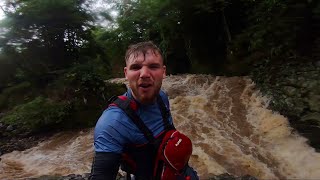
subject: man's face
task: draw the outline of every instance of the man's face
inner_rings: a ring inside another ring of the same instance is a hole
[[[157,52],[150,50],[148,50],[145,55],[145,57],[143,53],[139,53],[137,57],[132,53],[126,63],[126,67],[124,69],[125,76],[129,83],[129,87],[131,88],[134,98],[143,104],[148,104],[154,102],[158,93],[159,93],[162,83],[162,81],[165,77],[166,68],[163,64],[162,56]]]

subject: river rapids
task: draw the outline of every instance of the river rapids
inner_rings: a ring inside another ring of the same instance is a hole
[[[320,154],[307,144],[307,140],[296,133],[290,126],[287,118],[268,109],[270,99],[261,95],[251,80],[245,77],[220,77],[208,75],[172,75],[165,78],[162,89],[168,93],[171,105],[171,111],[176,128],[190,137],[193,143],[193,154],[190,160],[190,165],[196,169],[201,179],[207,179],[212,176],[227,173],[237,176],[250,175],[260,179],[320,179]],[[1,156],[0,167],[0,179],[8,180],[13,179],[25,179],[47,175],[57,175],[82,174],[90,172],[93,155],[93,128],[76,132],[63,132],[58,134],[30,149],[21,152],[15,151]],[[126,83],[124,79],[115,79],[114,82]]]

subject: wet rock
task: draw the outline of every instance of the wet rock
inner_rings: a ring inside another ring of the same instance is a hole
[[[254,177],[249,175],[247,175],[240,177],[240,179],[238,180],[258,180],[258,179]]]
[[[36,145],[40,142],[47,139],[48,137],[52,135],[53,134],[40,134],[32,136],[31,135],[27,136],[25,136],[18,134],[14,134],[13,131],[9,132],[5,131],[7,132],[1,132],[0,135],[0,147],[2,154],[8,153],[13,151],[16,150],[22,151],[26,149],[28,149]],[[6,134],[1,134],[4,133]]]
[[[10,131],[9,132],[14,130],[14,129],[13,125],[9,125],[8,127],[7,125],[6,131]]]
[[[316,61],[312,63],[303,61],[300,59],[295,59],[297,60],[279,64],[269,64],[267,63],[253,71],[251,76],[257,87],[265,95],[271,98],[270,104],[269,108],[280,113],[288,118],[291,126],[295,128],[299,133],[309,139],[309,144],[313,146],[318,151],[320,151],[319,136],[320,127],[319,124],[320,123],[319,116],[314,114],[320,114],[320,61]],[[314,115],[311,119],[310,114]]]
[[[225,174],[219,174],[221,175],[214,176],[208,179],[211,180],[258,180],[258,179],[250,175],[246,175],[237,177],[227,173],[223,173]]]
[[[5,116],[5,113],[0,113],[0,119]]]
[[[0,122],[0,129],[1,129],[5,127],[4,123]]]
[[[233,180],[237,179],[233,176],[227,173],[219,175],[209,178],[211,179],[209,180]]]
[[[57,180],[61,177],[57,176],[50,176],[44,175],[46,176],[42,176],[37,178],[29,178],[25,180]]]
[[[30,178],[26,180],[88,180],[90,175],[90,173],[85,173],[83,174],[70,174],[66,176],[52,176],[46,175],[36,178]],[[116,179],[117,180],[125,180],[125,178],[119,174],[118,175]]]
[[[83,178],[88,179],[90,175],[90,173],[85,173],[84,175],[83,173]]]

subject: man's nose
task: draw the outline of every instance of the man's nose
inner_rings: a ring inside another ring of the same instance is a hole
[[[149,78],[150,76],[150,69],[148,67],[144,66],[140,69],[140,78]]]

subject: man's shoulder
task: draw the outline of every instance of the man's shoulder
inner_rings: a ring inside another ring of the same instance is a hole
[[[117,126],[117,125],[121,119],[122,122],[127,117],[123,111],[118,107],[114,106],[109,106],[102,114],[98,120],[97,124],[105,126]]]
[[[167,92],[163,91],[165,90],[160,90],[159,95],[164,99],[168,99],[168,95]]]
[[[160,90],[159,94],[163,101],[168,107],[169,105],[169,99],[168,95],[164,90]]]

